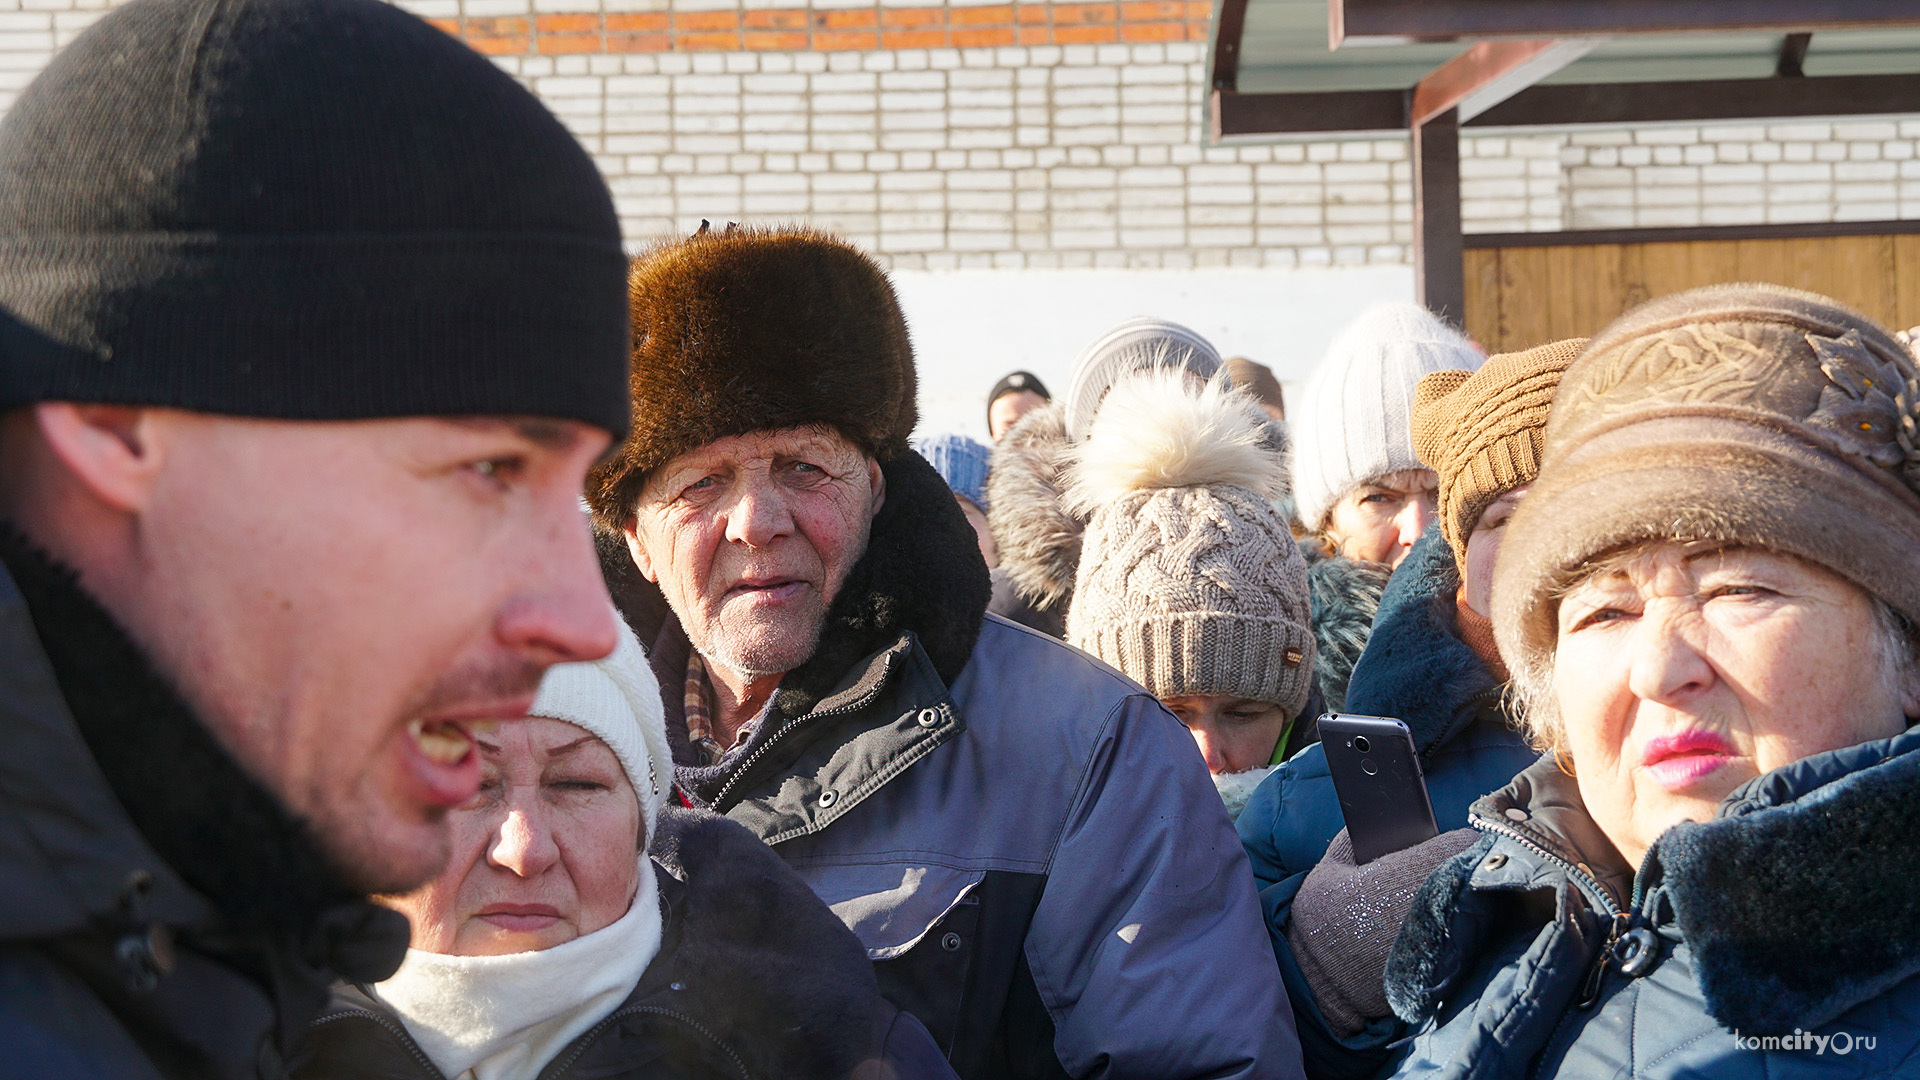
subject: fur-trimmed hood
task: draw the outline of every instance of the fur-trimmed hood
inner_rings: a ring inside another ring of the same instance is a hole
[[[1065,509],[1064,496],[1071,445],[1067,437],[1064,407],[1052,402],[1027,412],[995,447],[988,481],[989,519],[1003,569],[1023,598],[1038,606],[1052,606],[1072,595],[1086,521]]]
[[[1460,994],[1511,992],[1496,971],[1485,988],[1458,985],[1489,951],[1506,948],[1516,921],[1492,917],[1495,898],[1516,887],[1551,888],[1555,876],[1578,887],[1591,909],[1603,906],[1596,891],[1621,907],[1637,888],[1634,925],[1649,925],[1663,938],[1684,943],[1691,955],[1688,991],[1720,1027],[1762,1035],[1814,1029],[1920,975],[1920,846],[1914,843],[1914,822],[1920,819],[1920,729],[1899,736],[1815,755],[1752,780],[1724,799],[1712,821],[1676,825],[1657,840],[1636,880],[1613,853],[1580,802],[1577,785],[1548,757],[1473,807],[1474,824],[1490,833],[1479,844],[1444,864],[1428,880],[1401,930],[1387,973],[1389,999],[1401,1018],[1420,1024]],[[1540,934],[1584,934],[1561,926],[1570,916],[1564,908]],[[1584,981],[1585,971],[1528,976],[1539,979]],[[1560,1015],[1551,1009],[1533,1023],[1552,1027]],[[1910,1014],[1920,1003],[1909,991],[1903,1007]],[[1596,872],[1584,884],[1574,865]],[[1678,1006],[1665,994],[1663,1010]],[[1527,845],[1510,837],[1524,831]]]
[[[1498,694],[1502,684],[1458,634],[1455,623],[1460,576],[1453,552],[1436,524],[1418,541],[1383,590],[1364,650],[1352,671],[1347,690],[1347,706],[1356,713],[1399,718],[1408,723],[1417,749],[1424,757],[1474,720],[1475,710],[1463,708],[1475,700]]]
[[[1320,539],[1310,536],[1298,540],[1299,549],[1306,561],[1312,624],[1316,643],[1315,675],[1327,711],[1346,711],[1349,681],[1367,643],[1391,570],[1383,564],[1360,562],[1329,554]]]

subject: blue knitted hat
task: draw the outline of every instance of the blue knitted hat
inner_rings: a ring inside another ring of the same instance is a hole
[[[944,434],[914,438],[911,442],[913,449],[923,456],[940,474],[954,493],[966,498],[984,511],[988,506],[986,487],[991,450],[985,444],[961,434]]]

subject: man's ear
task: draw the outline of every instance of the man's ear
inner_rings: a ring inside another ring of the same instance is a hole
[[[659,578],[651,564],[651,560],[637,532],[637,517],[629,517],[620,527],[631,557],[642,575],[649,581],[658,584]]]
[[[164,461],[161,442],[156,436],[153,410],[137,407],[57,402],[44,402],[34,406],[34,421],[46,444],[82,486],[99,501],[118,511],[136,513],[145,508]]]
[[[876,516],[884,506],[885,498],[885,475],[878,460],[868,456],[867,461],[871,489],[873,493],[873,503],[872,512]]]

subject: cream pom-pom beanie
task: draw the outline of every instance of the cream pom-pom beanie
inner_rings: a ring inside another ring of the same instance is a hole
[[[1067,626],[1068,640],[1131,676],[1158,697],[1203,693],[1273,702],[1292,716],[1304,707],[1313,679],[1314,652],[1305,564],[1285,521],[1270,501],[1285,488],[1284,453],[1273,443],[1266,419],[1249,398],[1217,379],[1196,391],[1180,370],[1159,370],[1124,378],[1109,392],[1085,440],[1075,447],[1066,502],[1079,513],[1090,513]]]

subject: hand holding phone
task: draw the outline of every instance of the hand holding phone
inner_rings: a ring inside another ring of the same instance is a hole
[[[1398,719],[1326,713],[1318,722],[1322,746],[1358,865],[1382,856],[1423,842],[1439,834],[1416,750],[1407,725]]]

